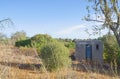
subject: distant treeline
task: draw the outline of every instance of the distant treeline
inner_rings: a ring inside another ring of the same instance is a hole
[[[71,51],[69,52],[73,53],[75,49],[75,41],[71,39],[67,39],[57,38],[52,38],[50,35],[46,34],[38,34],[30,38],[24,40],[20,40],[15,42],[15,46],[19,47],[23,46],[24,47],[33,47],[37,49],[38,53],[40,53],[40,49],[45,45],[50,42],[54,42],[57,41],[63,43],[65,47],[66,47]]]
[[[18,47],[29,47],[36,48],[38,53],[40,54],[40,49],[45,45],[50,42],[54,42],[56,41],[60,42],[64,44],[64,46],[68,48],[70,52],[70,54],[74,54],[75,50],[75,41],[79,40],[81,39],[70,39],[56,38],[52,38],[50,35],[46,34],[39,34],[35,35],[32,37],[27,37],[25,32],[23,31],[19,31],[21,32],[17,32],[11,35],[12,36],[8,38],[5,34],[1,33],[0,34],[0,44],[7,44],[14,45]],[[104,51],[103,58],[104,56],[104,61],[108,63],[113,63],[113,61],[115,65],[115,61],[119,66],[120,64],[120,49],[117,43],[115,36],[109,33],[110,34],[107,34],[103,36],[98,38],[98,39],[103,41],[104,45]]]

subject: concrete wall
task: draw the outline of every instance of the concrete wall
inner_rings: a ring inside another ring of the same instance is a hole
[[[92,55],[92,59],[93,61],[102,63],[103,61],[103,43],[101,41],[95,40],[94,42],[93,40],[92,47],[92,51],[93,49]],[[98,49],[97,47],[98,44]]]
[[[103,61],[103,43],[101,41],[97,40],[88,40],[84,41],[77,41],[76,44],[76,51],[75,56],[77,61],[87,60],[86,59],[86,44],[88,44],[92,45],[92,61],[98,62],[102,63]],[[98,45],[98,46],[97,47],[97,45]]]

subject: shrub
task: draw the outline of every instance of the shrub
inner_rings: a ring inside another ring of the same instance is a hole
[[[46,34],[38,34],[28,39],[24,40],[17,41],[15,44],[15,46],[20,47],[27,47],[25,46],[29,47],[36,48],[36,49],[39,55],[40,53],[40,51],[39,51],[41,48],[42,47],[47,43],[53,41],[54,39],[50,36]]]
[[[35,57],[38,56],[37,51],[36,53],[36,49],[32,48],[28,47],[30,48],[26,47],[20,47],[19,50],[20,54],[23,55],[27,56],[31,56]]]
[[[52,42],[48,44],[45,45],[41,50],[41,57],[43,62],[45,66],[48,71],[58,71],[60,69],[65,68],[70,66],[71,61],[69,57],[69,53],[68,49],[64,46],[65,45],[59,42],[55,41],[53,42]]]
[[[29,39],[25,39],[27,40],[22,40],[15,42],[15,46],[20,47],[20,46],[24,46],[25,47],[26,46],[30,46],[31,42],[31,40]]]

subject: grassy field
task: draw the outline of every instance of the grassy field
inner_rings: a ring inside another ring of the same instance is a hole
[[[37,64],[42,64],[40,59],[37,55],[35,50],[34,53],[35,54],[30,54],[31,51],[25,51],[25,48],[24,51],[26,53],[23,53],[23,48],[22,51],[19,49],[15,47],[9,46],[0,46],[0,79],[120,79],[118,76],[113,74],[113,75],[106,74],[102,73],[104,74],[98,72],[96,68],[96,72],[93,72],[89,70],[87,71],[83,71],[75,69],[73,70],[72,68],[60,70],[60,71],[53,73],[55,72],[51,73],[46,71],[45,68],[41,69],[37,69],[32,67],[33,66],[29,67],[28,64],[32,65]],[[19,68],[21,64],[25,64],[23,65],[28,67],[27,69],[26,67],[21,69],[22,68]]]

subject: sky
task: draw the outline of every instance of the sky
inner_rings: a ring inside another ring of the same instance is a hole
[[[48,34],[52,36],[54,38],[63,38],[80,39],[96,38],[99,36],[89,36],[89,34],[85,31],[87,28],[92,35],[92,31],[91,31],[93,23],[87,22],[83,20],[82,20],[87,13],[86,7],[88,4],[89,3],[85,0],[0,0],[0,20],[7,19],[5,18],[9,18],[13,21],[14,25],[10,25],[5,24],[6,28],[1,30],[0,31],[8,35],[9,36],[16,32],[17,31],[22,31],[22,30],[26,32],[27,36],[31,37],[37,34]],[[103,31],[103,34],[105,34],[105,31]],[[10,26],[8,29],[7,26]]]

